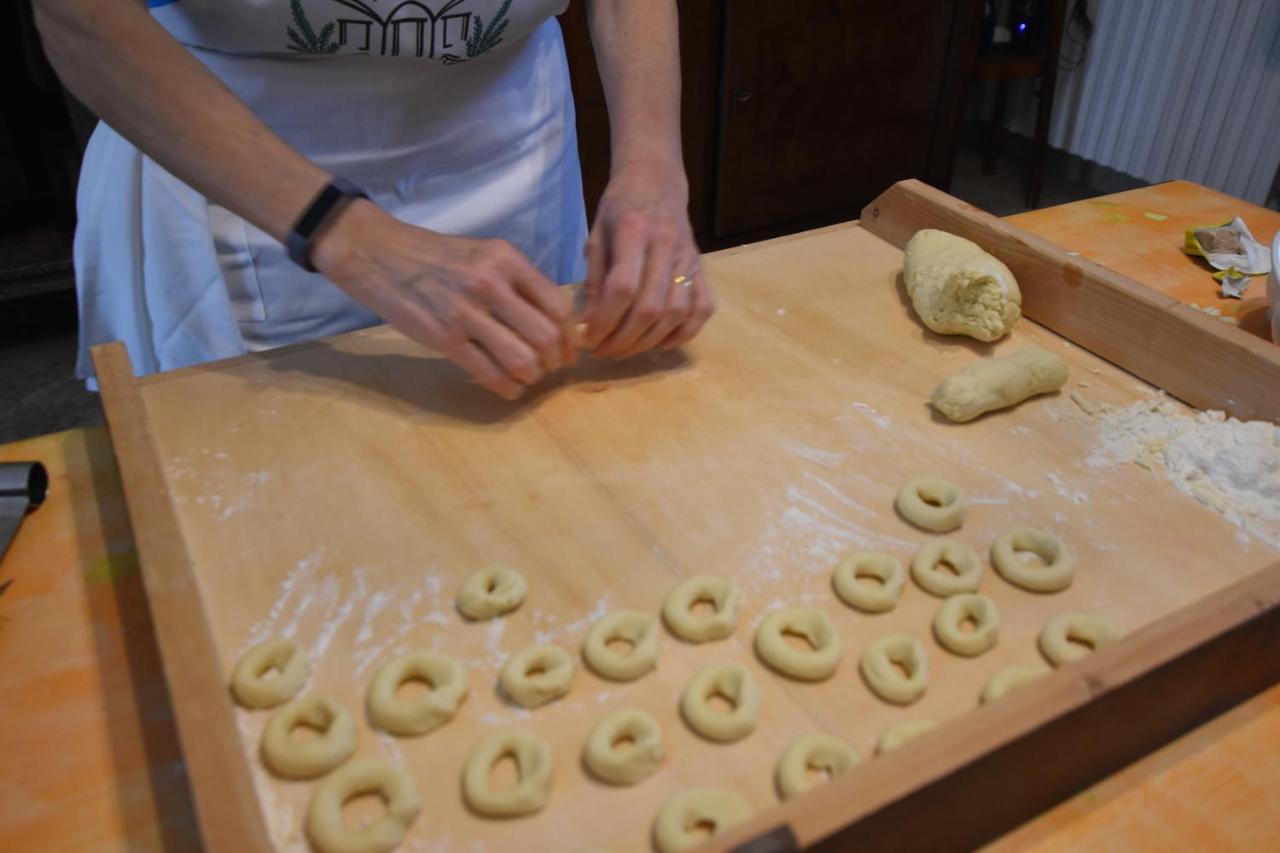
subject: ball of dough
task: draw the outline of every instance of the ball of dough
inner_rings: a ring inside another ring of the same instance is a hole
[[[855,766],[860,760],[856,751],[843,740],[825,733],[810,733],[799,737],[788,746],[778,764],[776,772],[776,783],[781,797],[785,800],[798,795],[814,787],[823,780],[811,778],[810,772],[815,771],[826,774],[827,779],[834,778]]]
[[[553,763],[551,748],[545,741],[522,729],[507,729],[494,732],[481,739],[472,749],[466,760],[463,771],[463,793],[466,806],[478,814],[489,817],[512,817],[533,814],[544,808],[550,797]],[[490,787],[489,776],[495,763],[508,755],[515,761],[518,779],[514,786],[495,791]]]
[[[977,656],[993,648],[998,640],[1000,623],[998,611],[993,600],[987,596],[975,593],[962,593],[947,598],[936,612],[933,627],[938,642],[949,651],[962,656]],[[967,631],[962,628],[967,621],[973,622],[972,630]]]
[[[817,609],[805,607],[792,607],[774,612],[764,619],[756,633],[755,647],[760,658],[779,673],[796,679],[815,681],[826,679],[834,673],[842,657],[842,646],[834,626],[825,613]],[[807,641],[809,648],[795,648],[787,642],[785,635],[795,635]]]
[[[1004,532],[992,543],[991,560],[997,572],[1009,582],[1024,589],[1035,592],[1058,592],[1070,586],[1074,576],[1074,559],[1061,540],[1049,533],[1029,527],[1019,527]],[[1038,565],[1023,558],[1020,552],[1035,554],[1043,564]]]
[[[490,566],[472,573],[464,582],[458,593],[456,605],[461,615],[472,620],[485,620],[507,613],[517,608],[523,601],[527,591],[527,582],[521,573],[512,568],[501,566]]]
[[[1055,667],[1079,660],[1117,639],[1118,633],[1107,620],[1085,614],[1068,612],[1054,617],[1044,626],[1039,639],[1039,646],[1046,659]]]
[[[584,659],[593,671],[605,678],[617,681],[629,681],[637,679],[655,667],[658,650],[658,635],[655,618],[645,612],[624,610],[606,615],[589,629],[583,648]],[[622,641],[631,647],[625,652],[612,650],[608,643]]]
[[[741,596],[737,586],[727,578],[711,575],[701,574],[686,579],[673,588],[665,599],[662,613],[664,621],[673,634],[686,641],[698,643],[727,637],[732,634],[738,620]],[[694,604],[705,603],[711,605],[712,611],[704,615],[693,613]]]
[[[905,721],[890,726],[883,734],[877,743],[876,754],[882,755],[897,749],[909,742],[937,728],[937,722],[922,719]]]
[[[371,726],[395,735],[423,735],[448,722],[456,713],[468,692],[465,670],[453,659],[428,649],[414,651],[386,663],[375,673],[367,692],[366,709]],[[429,688],[426,692],[404,699],[397,697],[397,692],[405,683],[416,680],[425,682]]]
[[[905,585],[906,573],[900,561],[892,555],[876,552],[858,552],[848,556],[838,565],[833,575],[833,587],[838,597],[852,607],[863,612],[876,613],[892,610],[896,606]]]
[[[499,676],[499,683],[506,696],[522,707],[530,709],[539,707],[567,694],[572,682],[574,667],[572,656],[562,648],[552,645],[535,645],[512,655],[503,666]]]
[[[921,643],[912,637],[904,635],[888,635],[873,643],[864,653],[861,660],[860,669],[864,679],[873,692],[885,701],[904,705],[913,703],[923,695],[927,687],[928,677],[926,652]]]
[[[997,340],[1009,331],[1020,315],[1021,294],[1015,279],[1007,266],[971,241],[939,230],[923,229],[912,237],[905,248],[904,269],[905,284],[915,310],[927,327],[940,334],[963,334],[984,342]]]
[[[918,477],[905,484],[896,497],[895,506],[904,519],[916,526],[929,531],[943,533],[955,530],[962,526],[965,518],[966,502],[964,490],[951,482],[935,477]]]
[[[708,740],[727,743],[742,739],[754,730],[760,712],[760,694],[754,678],[749,670],[741,664],[731,662],[708,665],[693,677],[681,695],[680,711],[691,729]],[[732,705],[729,711],[720,711],[712,706],[711,699],[717,696]]]
[[[654,823],[653,842],[659,853],[678,853],[702,846],[708,839],[703,827],[709,826],[713,837],[721,834],[749,819],[751,812],[748,802],[736,792],[712,788],[691,788],[675,794],[664,803]]]
[[[254,709],[272,708],[296,696],[305,683],[309,674],[308,654],[296,643],[288,639],[278,638],[259,643],[244,654],[234,670],[230,686],[235,699],[244,707]]]
[[[319,853],[389,853],[399,846],[408,827],[413,823],[421,809],[422,801],[411,780],[402,772],[377,759],[356,759],[317,783],[310,800],[305,818],[305,831],[310,842]],[[344,803],[364,794],[376,794],[384,801],[385,811],[371,823],[355,829],[347,825],[342,810]]]
[[[661,730],[655,719],[646,712],[636,709],[624,709],[611,714],[597,723],[588,736],[583,757],[585,766],[596,778],[613,785],[633,785],[645,779],[658,769],[664,756],[664,751]]]
[[[1068,379],[1068,364],[1055,354],[1037,347],[1028,347],[1003,357],[983,359],[948,377],[932,392],[931,403],[938,411],[953,422],[968,422],[985,413],[1013,406],[1033,396],[1058,391]]]
[[[275,710],[263,731],[260,748],[264,764],[277,776],[294,779],[310,779],[323,775],[344,762],[355,752],[356,730],[352,715],[333,699],[312,696],[295,700]],[[293,733],[300,726],[316,731],[316,736],[305,742],[294,738]]]
[[[988,681],[981,694],[981,702],[985,704],[995,701],[1008,693],[1044,676],[1050,671],[1042,665],[1012,665],[1001,670]]]
[[[976,552],[969,546],[953,540],[941,538],[931,540],[922,545],[913,557],[911,565],[911,575],[918,585],[927,592],[939,597],[948,597],[959,593],[977,591],[983,572],[983,565]]]

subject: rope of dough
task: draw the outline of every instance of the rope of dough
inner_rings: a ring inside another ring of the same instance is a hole
[[[328,698],[311,696],[295,700],[277,709],[272,715],[263,731],[260,748],[264,763],[271,772],[284,778],[309,779],[323,775],[344,762],[355,752],[356,730],[352,715],[337,702]],[[305,743],[292,738],[293,731],[301,726],[315,730],[318,735]]]
[[[1057,391],[1067,382],[1069,365],[1058,356],[1038,347],[1028,347],[1006,356],[980,360],[945,379],[932,393],[931,402],[935,409],[953,422],[968,422],[985,413],[1012,406],[1033,396]]]
[[[602,677],[617,681],[629,681],[637,679],[655,667],[658,651],[658,635],[655,617],[640,611],[621,610],[607,615],[595,623],[589,630],[583,646],[583,656],[590,668]],[[608,643],[620,640],[630,644],[629,652],[622,653],[610,649]]]
[[[703,574],[691,577],[676,585],[669,593],[664,602],[662,613],[664,621],[673,634],[684,640],[697,643],[724,638],[732,634],[738,622],[741,596],[736,584],[724,577]],[[695,615],[691,609],[698,602],[707,602],[714,608],[710,614]]]
[[[308,655],[298,644],[288,639],[277,638],[265,641],[249,649],[242,657],[233,671],[230,687],[235,698],[244,707],[254,709],[272,708],[296,696],[302,688],[309,674]]]
[[[552,645],[536,645],[517,652],[506,661],[499,675],[499,683],[504,693],[517,704],[528,709],[537,708],[567,694],[573,680],[574,664],[571,655],[562,648]]]
[[[834,673],[842,657],[842,649],[839,637],[830,619],[822,611],[805,607],[792,607],[777,611],[766,617],[757,630],[755,641],[756,650],[763,661],[781,674],[801,680],[814,681],[826,679]],[[784,634],[799,635],[809,642],[811,649],[798,649],[787,643]]]
[[[1012,665],[999,671],[987,682],[980,696],[981,703],[986,704],[997,700],[1010,692],[1019,688],[1048,674],[1049,670],[1042,665]]]
[[[615,785],[633,785],[650,776],[660,766],[664,753],[661,730],[655,719],[644,711],[636,709],[623,709],[607,716],[596,724],[588,736],[583,755],[584,764],[593,775],[602,781]]]
[[[713,788],[692,788],[673,794],[661,808],[654,823],[653,842],[659,853],[680,853],[703,845],[708,838],[702,827],[709,824],[713,838],[748,820],[751,813],[750,805],[742,796],[732,791]]]
[[[892,610],[899,600],[906,581],[906,573],[900,561],[892,555],[878,552],[856,552],[846,557],[835,569],[832,580],[834,590],[839,598],[852,607],[863,612],[876,613]],[[879,583],[866,583],[863,578],[872,578]]]
[[[760,712],[760,694],[754,678],[749,670],[739,663],[729,662],[709,665],[697,673],[690,681],[681,695],[680,712],[692,730],[708,740],[725,743],[742,739],[754,730]],[[711,706],[710,699],[717,695],[729,702],[733,707],[729,712],[720,712]]]
[[[794,740],[785,750],[776,768],[776,782],[780,796],[785,800],[798,795],[849,770],[861,760],[856,751],[844,741],[830,734],[820,732],[802,735]],[[810,771],[817,771],[826,774],[826,780],[810,778]]]
[[[411,781],[405,774],[378,759],[364,758],[351,762],[320,781],[313,791],[306,813],[305,832],[314,847],[321,853],[388,853],[400,845],[406,831],[421,810],[422,801]],[[347,826],[342,811],[343,804],[363,794],[377,794],[384,802],[385,812],[370,824],[356,828]]]
[[[940,533],[946,533],[960,528],[964,522],[966,511],[966,496],[962,488],[946,480],[935,477],[918,477],[910,481],[899,490],[894,505],[903,518],[912,524],[925,530]]]
[[[904,635],[888,635],[872,643],[863,654],[860,667],[864,679],[875,694],[886,701],[904,705],[913,703],[923,695],[927,687],[928,677],[926,653],[921,643],[912,637]],[[902,667],[906,674],[899,670],[895,664]]]
[[[973,592],[977,590],[983,573],[983,565],[976,552],[967,545],[944,537],[927,541],[916,552],[911,561],[911,576],[922,589],[938,597],[946,597],[964,592]],[[944,562],[955,570],[954,574],[941,567]]]
[[[463,616],[472,620],[484,620],[504,614],[517,608],[523,601],[527,591],[527,581],[519,571],[508,567],[495,565],[481,569],[471,574],[464,582],[457,595],[456,606]]]
[[[369,721],[374,727],[395,735],[424,735],[452,719],[468,692],[465,670],[453,659],[428,649],[421,649],[410,652],[383,665],[375,674],[367,690],[366,705]],[[426,692],[404,700],[395,695],[402,685],[411,680],[424,680],[431,688]]]
[[[998,641],[1000,624],[999,613],[993,600],[987,596],[976,593],[962,593],[947,598],[937,610],[933,623],[934,634],[940,645],[955,654],[970,657],[980,655],[994,647]],[[961,626],[968,620],[972,620],[974,624],[972,631],[964,631]]]
[[[507,729],[494,732],[484,737],[473,747],[466,760],[463,771],[463,793],[466,806],[478,814],[490,817],[512,817],[533,814],[544,808],[550,797],[553,761],[551,748],[545,741],[522,729]],[[514,786],[495,792],[489,785],[489,775],[494,764],[507,755],[513,758],[517,766],[518,780]]]
[[[1049,620],[1042,631],[1039,640],[1040,649],[1048,661],[1056,667],[1081,659],[1118,638],[1118,633],[1108,621],[1102,618],[1080,613],[1067,612],[1056,616]]]
[[[1071,585],[1074,575],[1074,558],[1059,538],[1049,533],[1030,527],[1018,527],[1006,531],[998,536],[991,549],[991,561],[997,572],[1009,582],[1028,591],[1049,593],[1063,590]],[[1037,555],[1045,565],[1036,565],[1019,556],[1019,552],[1028,552]]]
[[[899,748],[909,742],[936,729],[938,724],[931,720],[921,719],[900,722],[890,726],[882,735],[877,744],[875,752],[879,755],[883,755]]]

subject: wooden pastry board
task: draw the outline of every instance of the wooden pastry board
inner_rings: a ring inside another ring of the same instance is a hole
[[[425,801],[405,849],[647,849],[652,818],[667,795],[685,786],[719,785],[739,791],[761,815],[750,834],[784,823],[806,844],[1079,708],[1224,631],[1278,612],[1276,552],[1136,465],[1090,465],[1100,446],[1098,428],[1064,393],[960,426],[940,422],[924,403],[940,378],[982,356],[1036,343],[1069,360],[1072,389],[1093,401],[1125,405],[1154,393],[1137,379],[1030,320],[996,346],[936,337],[919,326],[903,300],[899,233],[958,217],[988,230],[995,221],[912,182],[886,192],[868,229],[853,223],[711,255],[705,263],[722,302],[717,319],[686,351],[568,369],[518,405],[500,402],[466,382],[458,371],[384,328],[135,380],[121,344],[97,348],[95,356],[206,844],[212,849],[300,848],[309,784],[274,780],[263,771],[255,749],[268,713],[235,709],[224,686],[237,658],[257,640],[283,633],[310,648],[315,672],[307,690],[335,697],[360,717],[359,752],[405,766]],[[956,537],[985,553],[996,533],[1018,523],[1052,528],[1076,551],[1080,573],[1070,590],[1047,597],[1017,591],[988,570],[981,585],[1002,611],[1002,640],[992,652],[970,661],[942,652],[928,631],[938,600],[909,585],[896,611],[872,617],[846,609],[829,591],[830,570],[850,548],[886,549],[906,561],[925,536],[894,516],[893,495],[906,479],[927,471],[962,483],[970,497],[969,520]],[[618,607],[656,612],[676,580],[701,571],[732,576],[746,593],[742,624],[729,641],[690,647],[663,634],[658,670],[635,683],[614,685],[580,669],[569,697],[531,713],[507,707],[493,690],[504,656],[538,640],[577,649],[591,621]],[[419,645],[454,654],[470,671],[471,694],[455,721],[427,737],[398,740],[371,732],[363,719],[363,690],[378,664]],[[551,805],[535,817],[494,822],[469,815],[458,795],[462,759],[480,735],[514,724],[549,740],[557,761]],[[789,603],[821,607],[838,625],[846,656],[835,678],[820,684],[792,683],[769,672],[751,654],[752,630],[764,613]],[[1036,635],[1047,618],[1066,609],[1105,615],[1132,638],[999,704],[974,712],[984,681],[1007,664],[1037,662]],[[752,668],[764,697],[759,728],[746,740],[726,747],[701,741],[678,719],[676,698],[699,666],[729,658]],[[668,758],[659,773],[634,788],[610,788],[591,781],[578,762],[587,728],[605,713],[625,707],[646,708],[663,726]],[[864,768],[780,809],[772,782],[776,760],[790,739],[818,728],[845,736],[865,758]],[[857,674],[857,656],[869,642],[889,632],[910,632],[928,647],[931,686],[917,705],[898,709],[873,698]],[[491,561],[516,565],[530,580],[526,604],[503,620],[467,625],[451,606],[462,577]],[[890,723],[918,718],[955,722],[892,757],[870,760],[874,741]],[[1005,766],[1006,799],[1020,801],[1026,767]],[[1052,256],[1034,240],[1015,251],[1017,265]],[[854,800],[843,795],[862,779],[896,780]],[[1197,684],[1206,702],[1242,688],[1227,679],[1219,693]],[[1011,231],[1000,225],[983,244],[995,251]],[[1038,288],[1024,280],[1031,317]]]

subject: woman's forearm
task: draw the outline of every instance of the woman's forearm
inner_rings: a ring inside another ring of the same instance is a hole
[[[233,211],[278,239],[283,239],[301,211],[327,182],[328,175],[277,137],[238,98],[157,23],[139,0],[35,0],[35,13],[47,56],[69,89],[94,112],[156,162],[213,201]]]

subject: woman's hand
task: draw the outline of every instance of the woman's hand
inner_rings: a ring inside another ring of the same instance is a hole
[[[403,223],[368,202],[354,201],[316,238],[312,258],[316,268],[355,299],[410,338],[424,344],[465,369],[482,387],[513,400],[546,374],[576,361],[579,346],[570,294],[543,276],[519,251],[504,241],[451,237]]]
[[[600,357],[624,358],[655,348],[673,348],[693,338],[715,311],[715,299],[702,272],[700,252],[695,244],[687,213],[688,183],[678,162],[640,159],[617,166],[602,197],[587,247],[588,270],[585,345]]]

